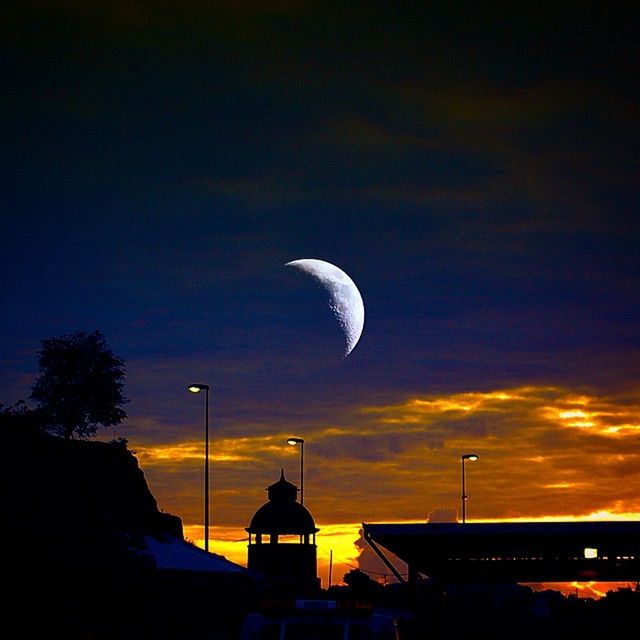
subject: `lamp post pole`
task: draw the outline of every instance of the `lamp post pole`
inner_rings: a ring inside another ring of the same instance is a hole
[[[467,499],[465,481],[465,460],[475,461],[480,457],[476,454],[463,454],[461,457],[461,481],[462,485],[461,498],[461,507],[462,523],[465,524],[466,520],[466,503]]]
[[[287,441],[288,444],[293,446],[300,445],[300,502],[302,506],[304,503],[304,439],[297,437],[290,437]]]
[[[204,484],[204,545],[205,551],[209,551],[209,394],[210,386],[205,384],[191,384],[188,388],[193,394],[205,390],[205,439]]]

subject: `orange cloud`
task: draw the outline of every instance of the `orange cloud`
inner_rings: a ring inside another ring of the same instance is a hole
[[[209,455],[210,463],[243,462],[255,460],[261,453],[281,450],[279,444],[285,439],[282,435],[277,441],[275,436],[261,436],[263,437],[247,438],[219,439],[209,440],[215,444],[211,448]],[[142,445],[136,449],[138,457],[143,465],[147,466],[154,465],[177,464],[190,460],[204,461],[204,447],[202,441],[196,442],[187,442],[163,444],[154,446]]]

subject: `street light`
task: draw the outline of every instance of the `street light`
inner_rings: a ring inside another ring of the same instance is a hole
[[[304,439],[297,437],[291,437],[287,439],[287,443],[293,446],[300,445],[300,450],[301,454],[300,459],[300,502],[302,506],[304,503]]]
[[[464,454],[461,456],[462,474],[462,493],[461,497],[462,509],[462,523],[464,524],[466,521],[466,502],[467,498],[465,484],[465,460],[473,461],[471,462],[478,460],[479,456],[473,452],[468,454]]]
[[[188,390],[193,393],[198,393],[205,390],[205,450],[204,483],[204,547],[207,552],[209,548],[209,391],[210,387],[206,384],[197,383],[189,385]]]

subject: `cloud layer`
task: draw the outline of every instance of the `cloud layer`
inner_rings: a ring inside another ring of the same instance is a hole
[[[305,501],[322,530],[329,534],[337,527],[346,527],[349,538],[341,541],[341,552],[354,560],[360,553],[352,547],[360,522],[451,520],[460,510],[460,455],[471,451],[479,455],[479,461],[467,464],[467,516],[470,520],[627,518],[640,516],[640,498],[635,489],[640,479],[640,406],[635,395],[601,396],[587,390],[536,385],[492,390],[411,397],[392,404],[353,406],[337,424],[308,425],[303,432],[278,430],[277,423],[253,429],[250,436],[226,438],[216,434],[212,438],[212,520],[240,539],[254,512],[266,500],[265,487],[277,479],[280,467],[284,467],[290,480],[299,484],[299,450],[286,444],[288,435],[305,435]],[[132,434],[131,443],[162,508],[178,513],[190,528],[201,522],[202,442],[188,441],[145,443],[142,433],[139,442]]]

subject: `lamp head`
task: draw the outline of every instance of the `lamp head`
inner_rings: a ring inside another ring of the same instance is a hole
[[[193,393],[198,393],[203,390],[209,390],[209,385],[200,383],[197,383],[189,385],[188,390]]]
[[[287,443],[290,445],[294,446],[298,444],[304,444],[304,439],[296,437],[291,437],[287,439]]]
[[[466,454],[462,455],[462,459],[465,460],[474,461],[478,460],[479,456],[477,454],[473,453],[468,453],[470,454]]]

